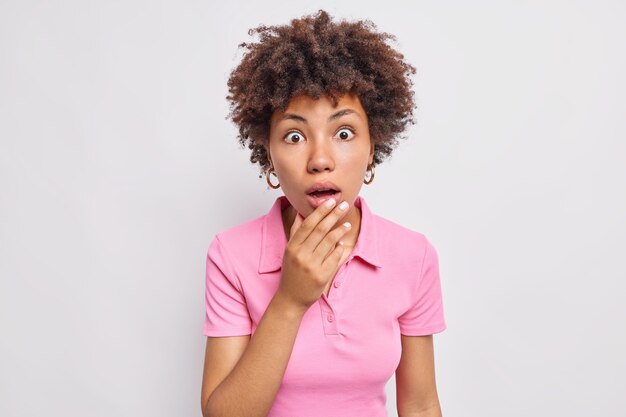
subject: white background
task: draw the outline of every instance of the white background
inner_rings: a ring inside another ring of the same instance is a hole
[[[270,190],[249,160],[249,150],[238,147],[235,127],[227,120],[226,79],[242,55],[238,43],[251,40],[246,30],[259,24],[282,24],[323,7],[337,18],[372,19],[379,29],[397,35],[397,47],[416,68],[417,123],[389,160],[377,167],[375,182],[361,191],[373,212],[427,235],[439,252],[447,331],[434,336],[439,397],[445,417],[621,416],[626,408],[626,309],[625,304],[626,116],[626,5],[618,1],[329,2],[94,1],[0,1],[0,416],[41,416],[148,417],[200,416],[200,392],[204,347],[204,272],[207,247],[216,232],[266,213],[281,190]],[[393,377],[387,386],[389,416],[396,416]]]

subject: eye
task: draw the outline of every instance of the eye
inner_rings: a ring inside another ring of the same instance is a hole
[[[342,127],[338,132],[337,136],[344,141],[351,140],[354,135],[354,130],[350,128],[346,127]]]
[[[298,143],[302,141],[303,137],[300,132],[296,131],[291,131],[286,134],[285,139],[291,139],[294,141],[291,143]]]

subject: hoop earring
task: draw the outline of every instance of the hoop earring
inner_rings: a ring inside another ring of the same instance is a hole
[[[364,178],[364,184],[371,184],[375,176],[375,168],[373,165],[369,165],[371,166],[368,166],[368,171],[371,171],[371,174],[369,180],[365,180]],[[366,172],[367,174],[367,171]]]
[[[273,185],[271,182],[270,177],[270,173],[274,171],[274,167],[270,167],[270,169],[266,171],[266,180],[269,186],[273,189],[277,189],[280,187],[280,183],[276,184],[278,185]],[[276,174],[273,175],[276,176]]]

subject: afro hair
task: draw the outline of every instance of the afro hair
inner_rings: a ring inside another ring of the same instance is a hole
[[[410,75],[416,72],[413,66],[404,61],[404,56],[387,44],[387,40],[397,41],[394,35],[378,31],[375,24],[369,20],[333,22],[331,17],[324,9],[315,14],[292,20],[289,25],[271,26],[262,25],[248,31],[249,35],[259,34],[258,42],[238,44],[246,50],[239,65],[232,71],[228,80],[230,111],[229,116],[239,129],[238,140],[242,147],[248,146],[251,151],[250,162],[260,164],[261,173],[270,167],[265,146],[268,142],[271,116],[277,110],[284,111],[293,97],[303,94],[316,99],[323,95],[328,97],[335,106],[339,97],[346,93],[356,94],[367,114],[371,140],[375,147],[373,165],[377,165],[390,156],[398,143],[397,139],[409,123],[415,124],[413,113],[415,106]]]

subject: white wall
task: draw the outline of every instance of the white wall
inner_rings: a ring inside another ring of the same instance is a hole
[[[338,17],[372,19],[380,29],[397,35],[399,48],[416,68],[417,122],[391,159],[377,168],[375,182],[361,191],[374,212],[428,235],[438,249],[448,330],[435,336],[437,380],[443,412],[446,417],[619,416],[626,407],[625,313],[626,171],[625,3],[617,1],[447,2],[280,2],[122,1],[68,1],[46,2],[3,0],[0,4],[0,410],[2,417],[35,416],[199,416],[204,342],[204,274],[206,249],[215,232],[265,213],[281,190],[270,190],[236,142],[236,129],[227,120],[226,79],[240,56],[236,44],[250,39],[246,30],[261,23],[281,24],[322,7]],[[393,378],[388,384],[390,416],[395,416]]]

